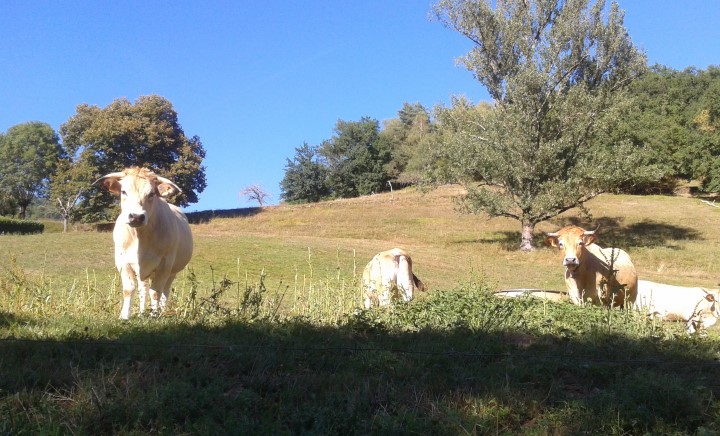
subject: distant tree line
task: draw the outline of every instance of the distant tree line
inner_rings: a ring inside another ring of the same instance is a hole
[[[313,146],[306,143],[295,149],[294,159],[287,159],[284,177],[280,184],[282,199],[289,202],[314,202],[331,198],[347,198],[379,192],[389,189],[389,182],[405,184],[416,183],[422,179],[424,156],[421,150],[430,148],[427,142],[432,139],[431,133],[432,125],[429,110],[419,103],[404,103],[396,118],[385,121],[382,127],[376,119],[364,117],[357,121],[337,121],[332,138]]]
[[[155,95],[140,97],[133,103],[125,99],[117,99],[105,108],[83,104],[76,108],[76,114],[61,126],[59,135],[46,123],[30,122],[17,125],[0,134],[0,215],[25,217],[27,209],[37,199],[46,208],[50,207],[63,218],[66,230],[68,224],[75,221],[90,222],[110,220],[116,215],[114,198],[93,184],[102,175],[130,166],[144,166],[170,178],[182,188],[184,193],[171,201],[184,206],[198,201],[198,195],[206,188],[205,171],[202,162],[205,156],[203,145],[197,136],[187,137],[179,124],[177,114],[168,99]]]

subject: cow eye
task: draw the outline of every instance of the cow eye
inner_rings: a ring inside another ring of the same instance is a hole
[[[127,194],[125,190],[121,190],[121,194],[122,196],[126,196]]]
[[[577,245],[579,246],[583,246],[585,245],[584,241],[578,241]]]
[[[558,242],[558,247],[560,248],[564,248],[564,243],[562,242]]]

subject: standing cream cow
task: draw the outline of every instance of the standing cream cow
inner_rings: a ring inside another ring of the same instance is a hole
[[[596,305],[623,307],[626,302],[632,303],[636,300],[638,279],[635,268],[626,252],[618,248],[602,248],[595,244],[596,236],[595,231],[588,231],[576,226],[567,226],[554,233],[548,233],[546,239],[549,244],[559,248],[564,254],[563,264],[566,268],[565,275],[566,287],[570,297],[575,304],[580,305],[589,300]]]
[[[684,287],[652,282],[641,279],[638,283],[638,297],[635,303],[636,309],[653,316],[670,321],[685,321],[689,334],[714,325],[720,317],[720,303],[717,291],[710,291],[697,287]]]
[[[386,306],[390,304],[393,294],[399,293],[403,301],[408,302],[412,300],[416,289],[420,291],[424,291],[424,284],[412,273],[412,261],[409,255],[405,250],[398,248],[378,253],[366,266],[363,273],[364,297],[364,305],[367,310],[373,305]]]
[[[121,197],[121,212],[116,221],[113,233],[115,248],[115,262],[121,276],[123,291],[123,304],[120,315],[120,319],[129,319],[131,301],[138,280],[140,313],[144,312],[145,304],[145,297],[150,279],[149,291],[153,313],[164,310],[173,279],[190,261],[193,248],[192,234],[187,219],[179,208],[166,202],[165,197],[172,194],[181,192],[180,188],[171,181],[157,175],[148,169],[133,167],[120,172],[108,174],[97,180],[110,192]]]

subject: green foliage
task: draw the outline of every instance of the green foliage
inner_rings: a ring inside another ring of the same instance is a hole
[[[28,122],[11,127],[0,139],[0,189],[4,198],[8,199],[10,205],[14,204],[18,206],[20,218],[25,218],[27,208],[32,202],[34,198],[45,196],[50,178],[54,172],[57,159],[62,153],[58,135],[49,124],[38,122]]]
[[[317,147],[311,147],[305,142],[302,147],[294,149],[296,153],[293,160],[287,159],[284,177],[280,184],[281,190],[281,198],[289,202],[317,202],[329,196],[330,190],[326,184],[327,174],[327,168],[319,159],[317,152]]]
[[[139,97],[134,104],[125,99],[117,99],[105,108],[84,104],[77,107],[76,112],[60,129],[64,145],[71,160],[61,179],[70,179],[82,184],[90,171],[97,177],[131,166],[146,167],[174,181],[184,192],[176,201],[184,206],[198,201],[198,196],[206,187],[205,172],[202,161],[206,153],[198,136],[188,138],[179,124],[177,114],[168,99],[155,95]],[[83,193],[79,209],[86,221],[109,218],[108,209],[116,200],[96,186]],[[63,198],[70,198],[75,189],[62,194]],[[79,170],[69,169],[76,165],[82,166]]]
[[[623,89],[645,69],[645,58],[632,44],[623,25],[623,16],[614,2],[604,17],[604,2],[549,2],[517,0],[496,3],[446,0],[435,6],[435,14],[444,24],[469,38],[475,46],[461,61],[488,90],[495,102],[491,111],[473,111],[466,102],[456,99],[450,109],[440,108],[438,118],[440,126],[451,130],[444,143],[454,176],[468,186],[467,209],[517,219],[523,228],[520,246],[524,251],[533,249],[533,229],[536,224],[553,217],[623,183],[655,176],[652,171],[637,170],[643,151],[628,141],[609,141],[605,134],[630,108],[630,101]]]
[[[411,104],[406,102],[398,112],[398,117],[386,121],[380,134],[390,149],[390,159],[385,166],[385,170],[389,179],[401,183],[414,183],[420,180],[421,172],[417,170],[417,165],[410,162],[424,158],[423,143],[432,135],[433,127],[428,110],[420,103]]]
[[[430,152],[436,144],[433,123],[427,109],[419,103],[404,103],[403,108],[398,111],[398,117],[385,121],[381,131],[378,121],[366,116],[355,122],[339,120],[335,127],[335,135],[318,146],[311,147],[307,144],[295,149],[296,154],[293,160],[288,159],[281,185],[283,200],[290,202],[314,202],[331,197],[349,198],[384,191],[391,187],[390,182],[402,185],[419,183],[424,172],[439,165]]]
[[[378,121],[364,116],[360,121],[350,122],[339,120],[335,128],[335,136],[323,142],[318,151],[327,163],[328,171],[327,185],[335,197],[346,198],[378,192],[383,190],[388,177],[384,170],[385,165],[390,161],[390,153],[387,145],[381,136]]]
[[[0,217],[0,234],[28,234],[43,233],[45,225],[39,222],[24,220],[19,220]]]

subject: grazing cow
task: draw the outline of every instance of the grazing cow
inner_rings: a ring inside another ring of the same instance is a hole
[[[187,219],[181,210],[175,206],[166,202],[165,197],[172,194],[181,192],[180,188],[171,181],[157,175],[148,169],[133,167],[120,172],[108,174],[97,180],[110,192],[121,197],[121,212],[116,221],[113,233],[115,248],[115,261],[121,277],[123,289],[123,304],[119,319],[129,319],[131,299],[136,287],[135,281],[137,278],[139,290],[140,314],[145,310],[145,295],[149,288],[152,312],[162,311],[165,307],[172,283],[177,273],[187,265],[191,258],[193,247],[192,235]]]
[[[635,303],[635,308],[646,313],[651,316],[656,316],[664,320],[686,322],[688,333],[693,333],[701,329],[709,327],[715,324],[720,316],[720,303],[717,291],[712,292],[698,287],[684,287],[652,282],[641,279],[638,283],[638,297]]]
[[[576,226],[567,226],[554,233],[548,233],[546,239],[549,244],[559,248],[564,254],[563,264],[566,268],[565,275],[566,286],[570,297],[575,304],[580,305],[589,300],[596,305],[614,306],[623,307],[625,302],[634,303],[637,293],[637,274],[635,268],[626,252],[618,248],[602,248],[595,244],[596,238],[596,231],[588,231]]]
[[[367,310],[373,305],[385,306],[389,305],[394,294],[399,293],[403,301],[408,302],[412,300],[416,289],[421,291],[425,289],[424,285],[412,271],[412,261],[408,253],[404,249],[395,248],[390,250],[378,253],[366,266],[363,273],[364,297],[364,305]]]

